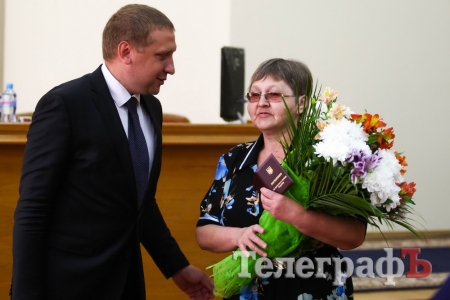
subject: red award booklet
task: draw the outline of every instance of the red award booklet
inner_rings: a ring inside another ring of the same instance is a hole
[[[293,181],[286,172],[281,166],[277,159],[271,154],[261,165],[255,173],[254,180],[254,187],[258,190],[263,187],[270,189],[278,193],[283,194],[288,190],[293,183]]]

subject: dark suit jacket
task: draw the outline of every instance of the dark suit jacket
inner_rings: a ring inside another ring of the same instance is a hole
[[[161,141],[162,111],[160,103],[154,96],[141,96],[141,103],[153,122],[157,139],[154,159],[144,203],[138,208],[136,187],[127,137],[100,68],[92,73],[54,88],[41,98],[37,105],[29,131],[24,157],[19,199],[16,210],[13,237],[13,276],[12,291],[13,299],[78,299],[104,299],[111,300],[120,298],[128,275],[131,281],[133,294],[125,299],[145,299],[145,288],[140,248],[141,242],[166,278],[189,264],[166,225],[155,200],[156,188],[161,166]]]

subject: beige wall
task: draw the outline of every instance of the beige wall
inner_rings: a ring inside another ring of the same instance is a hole
[[[6,14],[5,35],[6,42],[4,68],[4,80],[13,83],[18,96],[17,112],[32,111],[41,96],[56,85],[94,71],[102,62],[101,39],[103,29],[110,16],[121,7],[131,2],[127,0],[79,0],[75,1],[29,0],[6,0],[5,10]],[[219,118],[220,102],[220,49],[230,43],[231,0],[212,1],[208,0],[142,0],[138,3],[150,5],[162,11],[173,21],[176,30],[177,50],[174,55],[176,74],[168,77],[158,96],[165,112],[187,116],[194,123],[225,123]]]

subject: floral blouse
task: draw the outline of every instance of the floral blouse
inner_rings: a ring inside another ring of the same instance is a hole
[[[262,136],[255,142],[240,144],[234,147],[227,153],[221,156],[218,163],[213,184],[205,196],[201,204],[201,214],[197,226],[212,224],[235,227],[247,227],[258,223],[263,210],[258,193],[253,187],[253,183],[254,173],[257,169],[257,160],[259,152],[263,145],[263,141]]]
[[[258,155],[264,145],[262,134],[257,141],[236,145],[220,157],[212,185],[201,202],[200,209],[200,217],[197,223],[197,227],[209,224],[244,228],[258,223],[263,210],[259,197],[259,192],[253,188],[254,174],[258,167],[257,163]],[[324,299],[328,300],[339,299],[352,299],[353,288],[351,278],[347,278],[345,286],[333,286],[334,266],[329,264],[325,269],[323,278],[310,277],[306,279],[298,278],[288,278],[284,277],[263,279],[258,277],[250,284],[241,288],[241,293],[230,298],[242,300],[282,299],[303,300]],[[331,246],[327,245],[307,256],[311,258],[318,257],[342,257],[338,250]]]

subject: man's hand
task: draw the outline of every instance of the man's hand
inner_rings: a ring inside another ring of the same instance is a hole
[[[191,300],[206,300],[214,298],[213,291],[214,286],[212,280],[203,272],[199,269],[191,265],[189,265],[172,276],[174,282],[182,291],[188,295]]]

